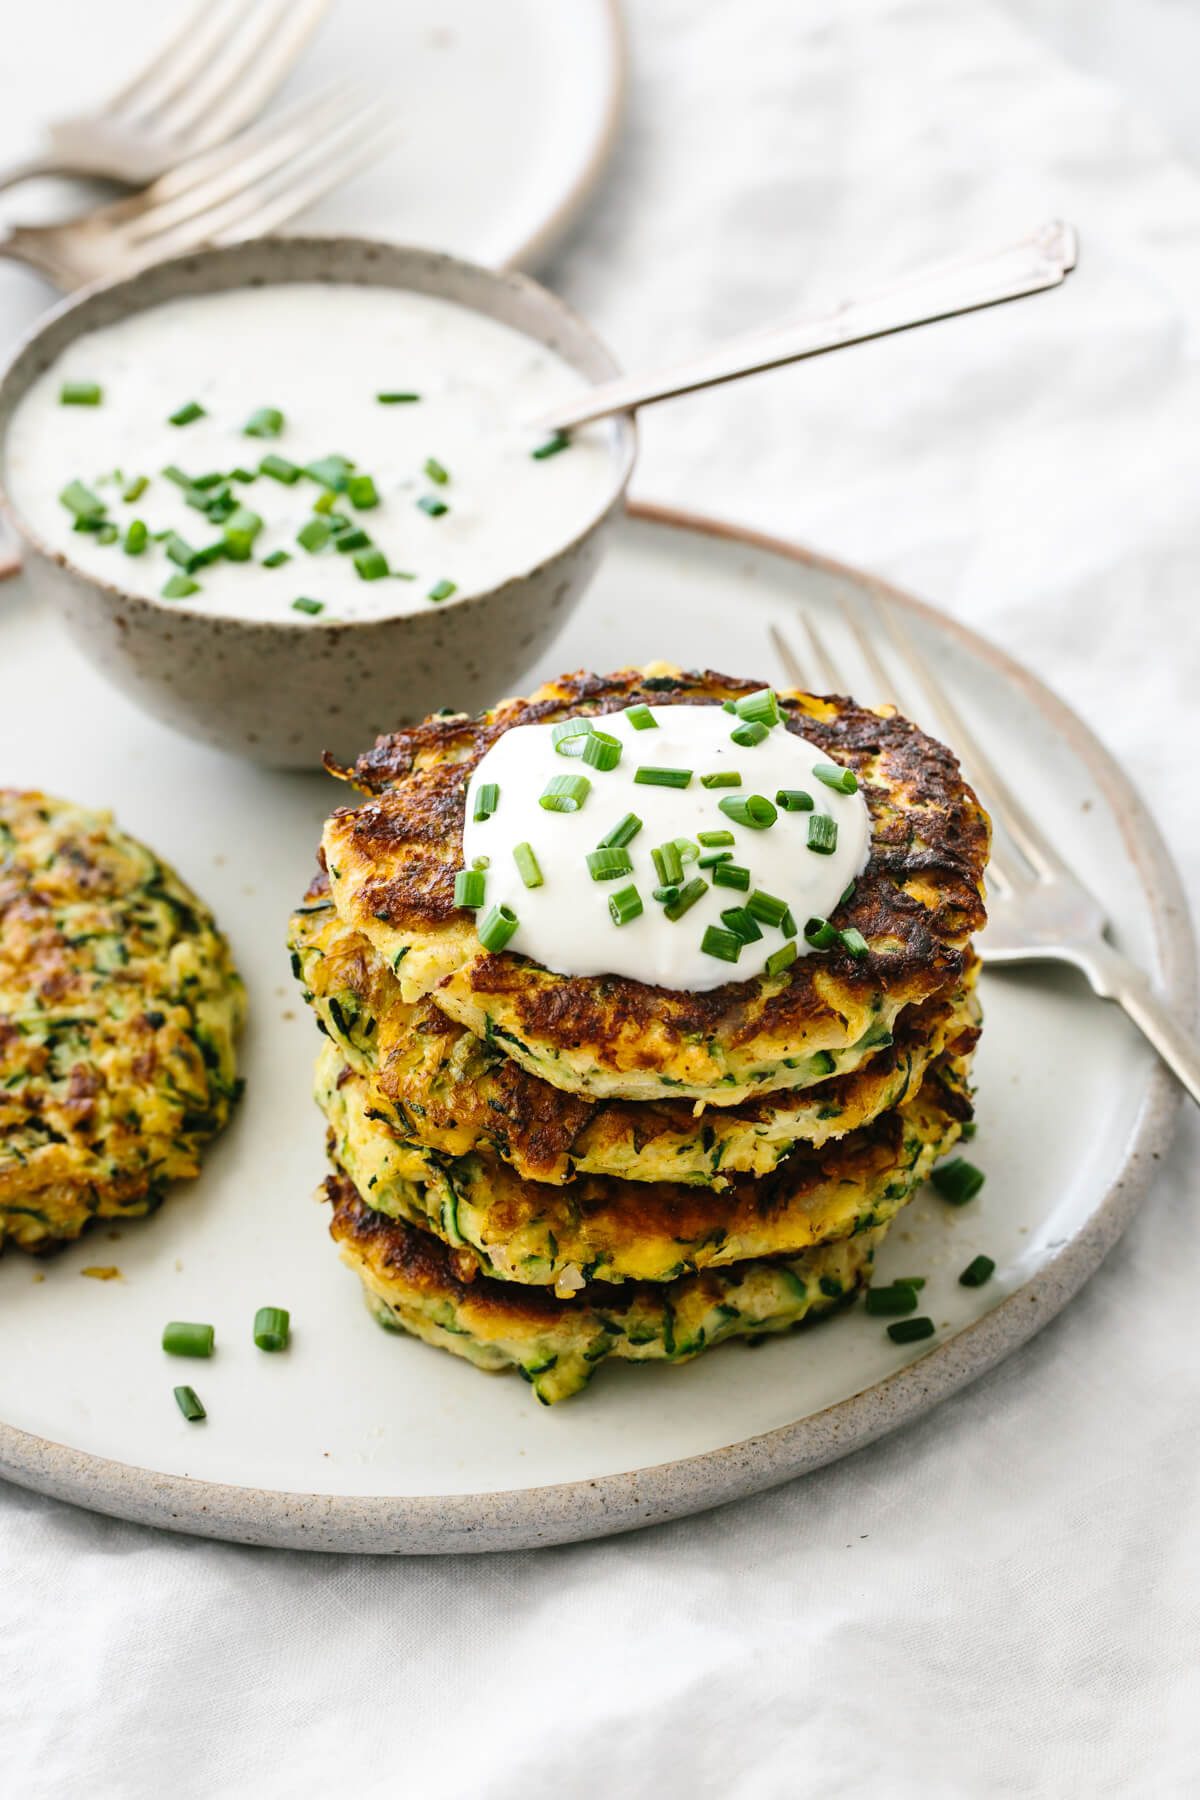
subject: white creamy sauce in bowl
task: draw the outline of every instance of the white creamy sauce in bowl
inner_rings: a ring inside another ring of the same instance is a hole
[[[89,575],[140,595],[215,615],[298,623],[391,617],[492,588],[537,566],[593,523],[618,481],[614,433],[607,424],[576,431],[564,449],[535,457],[550,441],[520,424],[587,385],[580,374],[534,340],[482,314],[443,299],[404,290],[322,283],[281,284],[176,299],[79,337],[33,384],[15,412],[6,437],[6,484],[36,536]],[[74,482],[101,503],[100,530],[75,530],[76,515],[60,497]],[[258,471],[267,456],[315,473],[287,482]],[[62,403],[73,384],[101,390],[99,404]],[[129,554],[129,529],[136,520],[147,528],[145,549]],[[263,413],[267,429],[275,435],[246,435],[245,426]],[[196,590],[162,597],[169,581]],[[188,569],[186,550],[212,557]],[[232,528],[233,555],[217,550]]]
[[[574,722],[616,740],[620,753],[616,766],[605,769],[555,747],[552,725],[517,726],[502,735],[477,765],[468,786],[463,845],[464,868],[483,889],[475,920],[486,945],[494,909],[505,908],[518,923],[502,946],[559,973],[584,976],[612,974],[672,990],[701,991],[763,975],[768,958],[812,953],[804,934],[809,919],[826,920],[869,859],[870,818],[862,793],[832,789],[815,770],[846,779],[823,751],[778,723],[753,745],[732,741],[745,722],[718,706],[652,706]],[[597,879],[587,859],[616,828],[629,869]],[[547,786],[574,777],[578,810],[548,810],[541,804]],[[681,839],[678,880],[663,885],[653,851]],[[753,798],[767,802],[762,827],[740,822],[728,809]],[[691,772],[686,786],[666,786],[636,779],[643,769]],[[695,895],[683,911],[667,896],[671,887]],[[750,911],[736,922],[750,939],[740,942],[724,913]],[[809,848],[813,836],[836,839],[831,852]],[[610,897],[630,917],[618,925],[610,909]],[[704,785],[705,776],[726,776],[730,785]],[[639,825],[619,830],[630,814]],[[792,795],[791,811],[777,795]],[[575,751],[588,740],[569,740]]]

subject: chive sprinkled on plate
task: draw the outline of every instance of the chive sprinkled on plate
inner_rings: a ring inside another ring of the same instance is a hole
[[[622,752],[621,742],[614,736],[594,729],[588,735],[583,746],[583,762],[602,771],[610,771],[616,767],[620,760]]]
[[[331,516],[330,524],[335,533],[335,548],[339,553],[350,554],[367,548],[372,544],[368,533],[360,529],[346,529],[348,522],[336,523]]]
[[[437,495],[422,495],[417,499],[416,504],[419,509],[432,518],[441,517],[449,512],[449,505]]]
[[[203,1421],[206,1417],[206,1409],[192,1387],[188,1385],[180,1385],[173,1389],[174,1398],[181,1414],[188,1423]]]
[[[788,915],[788,907],[785,901],[756,887],[746,904],[752,916],[772,926],[780,927]]]
[[[492,816],[497,810],[500,793],[498,783],[481,783],[475,793],[473,816],[474,822],[483,822]]]
[[[764,966],[764,971],[767,976],[773,976],[782,972],[796,959],[798,954],[794,941],[786,943],[768,957]]]
[[[855,793],[858,789],[858,780],[853,771],[836,764],[816,764],[812,769],[813,776],[831,789],[846,794]]]
[[[164,542],[167,557],[185,570],[193,564],[196,552],[178,533],[170,532]]]
[[[290,1314],[285,1308],[263,1307],[256,1311],[253,1327],[253,1341],[258,1348],[267,1352],[279,1352],[286,1348],[290,1338]]]
[[[635,814],[631,812],[625,814],[611,830],[600,839],[598,848],[621,848],[627,846],[643,828],[643,821]]]
[[[587,777],[575,774],[552,777],[539,799],[539,805],[547,811],[575,812],[581,809],[590,791],[591,783]]]
[[[518,915],[505,905],[493,905],[478,928],[477,935],[482,946],[489,951],[501,951],[519,928]]]
[[[995,1260],[982,1254],[977,1256],[963,1269],[958,1278],[959,1284],[969,1288],[979,1288],[990,1279],[996,1268]]]
[[[811,917],[806,921],[803,934],[807,943],[817,949],[828,949],[840,941],[839,931],[825,919],[818,917]]]
[[[423,466],[423,471],[429,479],[439,486],[447,485],[450,480],[449,473],[437,459],[429,456]]]
[[[451,597],[457,590],[457,584],[444,578],[436,582],[433,587],[428,590],[427,597],[430,601],[441,602]]]
[[[922,1340],[934,1335],[935,1329],[933,1321],[927,1317],[900,1319],[887,1327],[888,1335],[896,1344],[903,1344]]]
[[[379,497],[373,478],[368,474],[349,476],[347,486],[347,498],[357,510],[368,510],[376,507],[379,503]]]
[[[956,1157],[936,1167],[930,1177],[932,1184],[947,1202],[956,1206],[964,1205],[976,1197],[984,1185],[985,1177],[981,1170],[964,1158]]]
[[[206,409],[196,401],[190,401],[168,416],[168,422],[177,427],[185,426],[199,418],[206,416]]]
[[[723,829],[702,831],[697,834],[699,844],[706,847],[711,847],[728,845],[732,846],[736,841],[733,833]]]
[[[776,693],[770,688],[765,688],[736,699],[734,706],[737,713],[744,721],[761,723],[767,727],[773,727],[779,723],[780,717]]]
[[[385,554],[376,546],[372,545],[354,555],[354,566],[361,579],[370,581],[385,577],[390,573]]]
[[[731,788],[741,786],[742,780],[740,773],[733,771],[719,771],[700,776],[701,785],[707,789]]]
[[[263,518],[249,508],[238,506],[225,522],[223,543],[225,555],[232,561],[250,561],[254,541],[263,528]]]
[[[751,874],[748,867],[731,862],[722,862],[712,867],[711,878],[713,885],[745,891],[750,888]]]
[[[282,566],[292,560],[291,553],[281,548],[272,552],[262,559],[262,566],[268,568],[274,568]]]
[[[103,546],[115,542],[120,535],[118,526],[111,522],[102,522],[96,531],[96,541]]]
[[[378,403],[386,405],[403,404],[411,404],[419,402],[421,397],[418,393],[405,391],[384,391],[376,394],[376,399]]]
[[[64,382],[60,389],[59,400],[61,405],[88,406],[100,406],[103,398],[102,390],[99,384],[88,381],[77,380]]]
[[[682,881],[683,871],[682,858],[676,845],[672,841],[652,849],[651,855],[658,881],[661,886],[675,885]]]
[[[838,832],[837,822],[829,815],[822,813],[814,813],[809,817],[807,839],[807,848],[815,853],[823,855],[831,855],[836,851]]]
[[[762,795],[751,795],[725,798],[718,802],[719,809],[736,823],[750,829],[759,830],[767,829],[775,823],[778,816],[776,807]]]
[[[700,877],[695,877],[684,886],[673,901],[667,903],[664,908],[664,915],[673,922],[683,917],[703,896],[708,889],[708,883]]]
[[[609,911],[615,925],[623,926],[642,914],[645,908],[636,885],[631,885],[610,895],[608,899]]]
[[[707,852],[699,857],[697,866],[701,869],[710,869],[733,860],[733,852],[729,850]]]
[[[564,431],[560,430],[531,451],[531,457],[535,460],[544,460],[564,450],[569,446],[570,440],[569,435]]]
[[[725,908],[720,915],[727,930],[732,931],[744,944],[761,940],[763,934],[759,925],[747,906]]]
[[[743,946],[743,940],[732,931],[710,925],[705,928],[700,947],[703,953],[729,963],[737,963]]]
[[[132,479],[123,489],[122,498],[126,503],[134,503],[146,490],[150,484],[149,478],[143,474]]]
[[[171,575],[161,590],[161,597],[167,599],[181,599],[201,591],[200,585],[182,572]]]
[[[586,862],[592,881],[605,881],[618,878],[632,872],[632,863],[628,851],[623,848],[602,848],[587,853]]]
[[[312,518],[298,531],[296,540],[302,548],[314,554],[324,548],[331,540],[333,536],[332,529],[326,520],[321,518]]]
[[[127,555],[135,556],[141,554],[145,550],[148,539],[148,529],[144,521],[136,519],[131,521],[127,528],[123,544],[123,549]]]
[[[291,601],[292,609],[310,616],[318,616],[324,609],[324,602],[307,596],[298,596]]]
[[[638,731],[658,728],[658,722],[654,717],[649,707],[643,703],[637,703],[626,710],[626,717],[631,727]]]
[[[215,1333],[212,1324],[200,1322],[171,1321],[164,1327],[162,1335],[162,1349],[169,1354],[190,1357],[209,1357],[213,1353]]]
[[[526,889],[535,889],[542,886],[544,878],[535,854],[529,842],[525,841],[515,847],[513,853],[514,862]]]
[[[477,909],[483,905],[486,891],[486,877],[483,871],[472,869],[459,869],[455,874],[454,897],[454,904],[459,908]]]
[[[731,733],[731,741],[740,747],[753,747],[769,737],[768,726],[756,720],[742,724]]]
[[[919,1303],[917,1292],[909,1284],[895,1284],[888,1286],[876,1286],[868,1289],[865,1298],[865,1307],[867,1314],[875,1316],[903,1316],[915,1312]]]
[[[576,717],[557,722],[552,726],[551,735],[552,746],[559,755],[577,757],[582,756],[586,739],[592,731],[591,719]]]
[[[634,780],[636,784],[658,786],[679,789],[687,789],[692,779],[693,771],[651,766],[641,766],[635,771]]]
[[[62,491],[59,496],[60,502],[78,518],[100,518],[106,510],[104,501],[78,480],[72,480]]]
[[[869,953],[869,947],[865,939],[855,927],[848,927],[839,932],[839,940],[842,948],[855,960],[865,959]]]
[[[789,812],[813,811],[814,804],[812,795],[804,789],[779,789],[775,797],[776,805],[782,810]]]
[[[284,429],[285,422],[283,413],[278,409],[270,407],[256,409],[243,427],[243,435],[264,439],[272,439],[278,437]]]
[[[258,468],[260,474],[268,476],[285,485],[294,485],[299,479],[302,472],[299,466],[285,458],[274,453],[269,453],[260,460]]]
[[[347,491],[350,476],[355,466],[351,460],[337,454],[331,454],[304,465],[303,474],[323,486],[340,493]]]

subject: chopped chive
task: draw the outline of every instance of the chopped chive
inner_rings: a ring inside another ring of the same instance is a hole
[[[477,935],[482,946],[489,951],[500,951],[507,944],[518,928],[519,922],[516,914],[505,905],[494,905],[477,928]]]
[[[768,828],[774,824],[778,816],[775,806],[763,796],[759,795],[744,796],[719,800],[719,809],[736,823],[750,829],[759,830]]]
[[[839,908],[847,904],[854,894],[856,886],[856,881],[852,880],[839,898],[836,906]]]
[[[760,889],[755,888],[747,903],[748,909],[754,917],[772,926],[780,927],[789,910],[786,902]]]
[[[473,909],[477,909],[484,904],[486,886],[486,877],[482,871],[464,868],[455,872],[454,901],[456,907]]]
[[[708,883],[700,877],[696,877],[680,890],[676,899],[666,904],[664,908],[665,917],[673,921],[679,920],[708,890]]]
[[[990,1279],[996,1268],[995,1260],[982,1254],[973,1259],[961,1273],[958,1279],[960,1285],[970,1288],[979,1288]]]
[[[189,1422],[198,1422],[206,1419],[206,1410],[191,1386],[183,1385],[174,1388],[173,1392],[176,1403],[185,1420]]]
[[[722,829],[723,830],[702,831],[697,834],[698,842],[705,847],[712,847],[720,845],[733,845],[736,841],[733,833]]]
[[[660,886],[676,885],[682,881],[683,869],[682,857],[673,841],[652,850],[651,855]]]
[[[450,478],[448,471],[434,457],[426,458],[423,469],[428,478],[438,485],[448,485]]]
[[[916,1291],[923,1289],[926,1284],[926,1278],[919,1276],[914,1277],[893,1277],[893,1285],[906,1286]]]
[[[658,729],[658,723],[648,706],[643,703],[637,703],[627,709],[625,715],[632,728],[639,731],[649,729]]]
[[[303,473],[316,482],[339,493],[347,491],[350,474],[354,467],[353,462],[339,455],[334,454],[314,461],[304,466]]]
[[[752,721],[740,726],[731,733],[731,741],[740,747],[753,747],[765,739],[769,734],[768,727],[760,722]]]
[[[238,506],[225,522],[224,533],[224,543],[225,553],[231,561],[250,561],[254,541],[264,526],[261,516],[246,507]]]
[[[245,484],[253,483],[257,478],[257,473],[238,465],[230,471],[229,478]]]
[[[490,857],[486,855],[476,856],[472,861],[472,868],[479,870],[487,870],[490,866]]]
[[[282,566],[292,560],[291,554],[283,549],[277,549],[262,559],[262,566],[269,568]]]
[[[897,1344],[919,1341],[934,1335],[935,1329],[933,1321],[927,1317],[919,1317],[899,1320],[887,1327],[889,1337]]]
[[[376,393],[376,399],[378,403],[387,405],[392,404],[403,404],[419,402],[421,395],[411,392],[389,392]]]
[[[600,839],[598,848],[619,848],[628,845],[643,828],[643,821],[636,815],[631,812],[626,814],[607,834]]]
[[[186,490],[191,488],[195,485],[190,477],[176,465],[167,465],[161,471],[163,475],[177,485]]]
[[[214,524],[224,524],[237,509],[238,504],[228,488],[224,488],[209,498],[200,508]],[[189,504],[196,504],[195,498],[189,496]]]
[[[526,889],[534,889],[543,885],[543,875],[532,847],[527,841],[515,846],[513,853],[514,861]]]
[[[701,785],[708,789],[740,786],[742,781],[740,773],[733,771],[720,771],[701,776]]]
[[[191,478],[191,486],[200,491],[218,487],[224,482],[225,478],[220,471],[210,471]]]
[[[747,722],[760,723],[767,727],[773,727],[779,723],[780,717],[776,693],[768,687],[737,699],[734,704],[737,714]]]
[[[131,521],[127,529],[123,545],[125,553],[132,556],[141,554],[145,549],[148,539],[148,528],[143,521],[135,519]]]
[[[72,529],[75,533],[98,533],[102,528],[105,522],[104,513],[94,515],[86,515],[75,519]]]
[[[790,909],[787,909],[779,925],[780,932],[786,937],[795,937],[798,927],[795,918]]]
[[[592,881],[603,881],[617,878],[632,872],[632,863],[628,851],[623,848],[602,848],[587,853],[586,862]]]
[[[167,557],[178,565],[186,569],[192,564],[196,552],[179,534],[171,531],[164,541]]]
[[[869,948],[864,936],[855,928],[851,927],[843,930],[838,934],[842,948],[855,960],[863,960],[869,953]]]
[[[336,526],[332,523],[331,515],[338,500],[338,495],[330,489],[323,492],[313,504],[313,510],[315,514],[322,515],[329,521],[331,530],[348,528],[349,522],[343,515],[339,514],[338,518],[342,521],[340,525]]]
[[[243,427],[243,434],[253,437],[270,439],[279,436],[284,427],[284,416],[280,410],[270,407],[264,407],[255,411]]]
[[[123,489],[122,498],[126,503],[134,503],[145,491],[149,485],[149,478],[143,475],[135,478]]]
[[[100,524],[96,532],[96,541],[100,544],[105,545],[115,542],[120,534],[118,526],[111,522],[105,522]]]
[[[865,1310],[870,1316],[902,1316],[916,1311],[919,1301],[917,1292],[907,1284],[896,1284],[889,1286],[872,1287],[867,1290],[865,1298]]]
[[[662,904],[669,904],[678,899],[680,891],[679,887],[675,885],[668,885],[652,889],[652,898]]]
[[[634,777],[635,784],[652,785],[677,789],[686,789],[690,784],[693,771],[647,766],[637,768]]]
[[[294,485],[299,478],[302,471],[298,465],[274,453],[269,453],[260,460],[258,467],[259,473],[270,477],[286,485]]]
[[[722,911],[721,916],[724,926],[744,943],[749,943],[761,940],[762,934],[758,924],[747,907],[730,907]]]
[[[811,794],[805,790],[779,789],[775,797],[776,804],[783,810],[790,812],[812,811],[814,803]]]
[[[615,925],[623,926],[642,914],[644,910],[644,905],[636,886],[631,885],[610,895],[608,901],[610,913]]]
[[[256,1346],[266,1352],[281,1352],[288,1344],[290,1333],[290,1314],[285,1308],[263,1307],[256,1311],[253,1327],[253,1340]]]
[[[709,852],[699,857],[697,866],[701,869],[710,869],[727,862],[732,862],[733,852],[728,850]]]
[[[474,799],[473,818],[474,822],[484,822],[497,811],[500,790],[497,783],[483,783],[477,788]]]
[[[782,946],[768,957],[764,966],[764,972],[769,978],[782,972],[796,959],[798,952],[794,942],[788,942]]]
[[[591,783],[587,777],[572,774],[552,777],[539,799],[539,804],[548,811],[574,812],[581,809],[590,791]]]
[[[594,730],[586,738],[583,748],[583,762],[602,771],[609,771],[616,767],[621,758],[622,746],[617,738],[607,733]]]
[[[205,408],[197,402],[193,401],[186,404],[168,417],[168,422],[176,426],[184,426],[205,415]]]
[[[963,1205],[975,1198],[984,1185],[985,1179],[983,1172],[964,1158],[956,1157],[934,1169],[930,1178],[937,1191],[952,1205]]]
[[[436,518],[448,513],[449,508],[447,503],[435,495],[424,495],[418,498],[416,505],[429,516]]]
[[[344,525],[340,530],[331,523],[331,527],[335,532],[335,547],[339,553],[349,554],[370,547],[371,541],[368,533],[360,529],[346,530]]]
[[[711,871],[711,879],[714,886],[726,887],[745,891],[749,889],[751,876],[749,868],[732,862],[723,862],[714,866]]]
[[[817,949],[827,949],[837,943],[841,937],[838,930],[825,919],[815,915],[807,920],[804,927],[804,935],[806,942]]]
[[[813,767],[812,774],[829,788],[845,794],[852,794],[858,790],[858,780],[853,771],[836,764],[818,764]]]
[[[196,1322],[171,1321],[164,1327],[162,1335],[162,1349],[169,1354],[193,1357],[209,1357],[213,1354],[215,1332],[212,1324]]]
[[[559,430],[543,443],[532,450],[531,455],[534,460],[544,460],[568,447],[570,440],[566,432]]]
[[[81,482],[73,479],[59,495],[60,502],[78,518],[98,519],[106,510],[105,503]]]
[[[702,952],[725,962],[736,963],[740,955],[743,943],[739,936],[732,931],[709,925],[703,935],[700,948]]]
[[[390,573],[386,557],[377,546],[371,546],[355,555],[353,559],[356,571],[363,580],[374,580],[385,577]]]
[[[697,860],[699,855],[698,845],[690,839],[685,837],[677,837],[671,841],[678,852],[682,862],[685,866]]]
[[[322,601],[305,596],[298,596],[291,601],[292,609],[310,616],[316,616],[324,610],[324,605]]]
[[[737,711],[736,703],[731,699],[727,699],[721,703],[723,711],[732,715],[736,715]]]
[[[967,1141],[974,1138],[978,1128],[976,1120],[972,1119],[963,1123],[960,1128],[960,1140]]]
[[[830,815],[822,813],[814,813],[810,816],[808,824],[807,846],[809,850],[822,855],[832,855],[836,849],[838,832],[837,823]]]
[[[313,518],[306,523],[297,534],[296,541],[305,549],[311,553],[315,553],[324,548],[331,540],[333,533],[328,523],[323,518]]]
[[[571,718],[554,724],[551,733],[551,743],[559,755],[575,757],[582,756],[586,741],[592,730],[591,719],[581,718]]]
[[[376,507],[380,501],[372,476],[366,475],[352,475],[348,480],[347,496],[351,504],[359,510],[366,510]]]
[[[67,381],[62,384],[59,397],[60,405],[97,406],[102,402],[102,389],[98,383],[84,381]]]
[[[168,599],[176,599],[183,598],[200,591],[200,585],[183,573],[178,573],[171,576],[165,584],[161,591],[161,597]]]
[[[429,600],[435,602],[441,602],[451,597],[457,590],[457,584],[452,581],[442,578],[426,593]]]

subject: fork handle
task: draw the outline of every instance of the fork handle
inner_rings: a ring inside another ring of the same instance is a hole
[[[1089,944],[1087,956],[1079,958],[1079,963],[1097,995],[1118,1003],[1145,1036],[1194,1100],[1200,1105],[1200,1045],[1155,995],[1144,972],[1107,944],[1094,951]]]

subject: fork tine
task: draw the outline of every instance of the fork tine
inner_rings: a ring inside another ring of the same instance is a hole
[[[184,137],[190,146],[200,149],[223,140],[257,113],[294,64],[327,10],[331,0],[265,0],[251,13],[224,54],[214,59],[205,71],[190,83],[186,95],[171,107],[169,116],[164,122],[174,135]]]
[[[857,607],[852,605],[846,612],[845,617],[875,685],[879,701],[888,704],[896,705],[895,685],[859,615]]]
[[[768,626],[768,636],[789,681],[795,689],[801,692],[810,692],[809,686],[801,665],[792,648],[776,625],[773,623]]]
[[[243,0],[217,0],[215,5],[198,0],[181,25],[157,54],[105,103],[101,110],[105,116],[124,115],[132,119],[140,119],[152,113],[176,94],[227,40],[231,29],[235,29]]]
[[[891,606],[879,598],[875,605],[898,656],[924,691],[947,739],[960,751],[986,793],[986,802],[1035,871],[1044,876],[1069,875],[1069,871],[965,724],[955,704],[925,661],[916,656]]]
[[[807,638],[815,667],[827,693],[847,691],[844,679],[839,673],[830,655],[826,644],[810,615],[801,611],[798,616],[803,630]]]
[[[265,200],[257,210],[213,233],[211,242],[226,244],[268,233],[376,160],[396,138],[397,124],[391,116],[362,130],[357,144],[347,144],[341,152],[318,164],[307,178],[292,182],[278,194]]]

